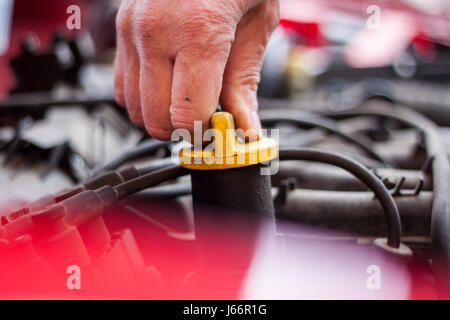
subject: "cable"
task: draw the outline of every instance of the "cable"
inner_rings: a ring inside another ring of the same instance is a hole
[[[152,187],[137,193],[131,196],[127,197],[128,202],[131,202],[135,200],[140,200],[145,201],[151,199],[170,199],[177,198],[181,196],[191,195],[191,183],[178,183],[176,184],[172,184]]]
[[[300,188],[286,192],[277,211],[277,217],[323,228],[348,232],[366,237],[379,237],[386,233],[386,223],[383,215],[380,215],[380,206],[374,199],[372,191],[362,191],[356,192],[315,190]],[[432,201],[433,194],[429,191],[425,191],[415,196],[402,196],[394,198],[401,217],[402,227],[402,243],[406,237],[428,237],[430,229]],[[431,238],[429,241],[431,246]]]
[[[322,162],[337,166],[346,170],[362,181],[369,189],[373,191],[382,206],[387,218],[388,240],[388,245],[395,248],[399,248],[401,235],[401,223],[398,209],[391,195],[383,183],[374,174],[361,164],[350,158],[333,153],[305,148],[301,148],[297,149],[287,149],[278,151],[280,160],[302,160]]]
[[[66,189],[56,194],[50,194],[37,199],[18,209],[2,216],[0,220],[0,225],[4,225],[32,212],[36,212],[54,204],[64,201],[87,190],[96,190],[105,186],[115,186],[137,177],[141,174],[133,165],[132,166],[115,171],[108,171],[89,179],[78,185],[68,189]]]
[[[361,140],[361,138],[355,138],[349,135],[335,127],[334,123],[321,118],[317,116],[312,116],[308,119],[303,118],[293,115],[280,115],[278,110],[276,117],[263,113],[260,114],[261,123],[264,125],[269,126],[275,123],[280,122],[285,122],[295,124],[295,125],[308,128],[313,127],[318,127],[323,129],[331,133],[335,134],[339,136],[345,140],[357,146],[372,158],[380,162],[389,167],[385,160],[369,146],[369,142]]]
[[[175,164],[174,160],[170,157],[166,157],[168,158],[156,159],[151,161],[144,166],[138,168],[140,175],[146,174],[160,169],[168,167]]]
[[[93,169],[92,176],[95,176],[103,172],[110,170],[116,169],[127,162],[135,160],[142,157],[147,156],[153,153],[159,149],[168,146],[170,142],[165,141],[161,141],[154,139],[150,139],[145,141],[134,148],[124,153],[117,158],[99,167]]]
[[[22,110],[30,111],[30,109],[41,107],[42,108],[57,106],[79,105],[86,106],[92,106],[102,104],[106,104],[115,105],[116,103],[113,97],[106,96],[99,98],[78,98],[56,99],[52,98],[49,94],[45,93],[34,93],[30,94],[29,93],[25,94],[16,94],[9,100],[0,102],[0,111],[3,112]]]
[[[431,165],[433,180],[433,201],[431,227],[432,250],[433,260],[433,268],[439,295],[444,298],[450,297],[450,166],[444,145],[438,127],[432,121],[418,113],[409,109],[398,106],[388,108],[385,112],[370,108],[354,111],[343,112],[328,115],[334,117],[374,116],[380,118],[391,119],[421,131],[424,135],[427,154],[432,161]]]
[[[188,174],[189,172],[187,169],[183,168],[178,165],[174,165],[169,167],[154,171],[128,181],[113,188],[114,189],[119,199],[156,185],[179,177]]]
[[[278,186],[282,181],[291,177],[295,178],[298,182],[299,187],[307,189],[338,191],[363,191],[367,189],[360,181],[350,174],[338,168],[324,164],[310,163],[305,162],[300,166],[298,161],[294,162],[287,162],[281,163],[278,171],[276,175],[272,176],[272,182],[273,186]],[[420,180],[424,181],[421,190],[432,191],[432,182],[431,175],[428,175],[421,171],[378,168],[372,172],[381,179],[385,178],[384,183],[388,189],[393,188],[398,181],[403,178],[405,179],[402,184],[402,189],[414,190],[417,186]],[[360,162],[358,159],[354,159]]]

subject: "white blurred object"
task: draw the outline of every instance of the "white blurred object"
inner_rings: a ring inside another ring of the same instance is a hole
[[[404,0],[402,1],[422,11],[427,12],[431,14],[440,14],[444,12],[449,9],[450,9],[450,2],[447,0],[429,0],[425,1],[421,0]]]
[[[243,299],[257,300],[262,299],[276,300],[281,299],[327,299],[336,300],[359,299],[408,299],[410,290],[410,275],[405,265],[388,258],[375,248],[368,245],[359,245],[353,242],[323,240],[331,235],[325,232],[286,223],[280,223],[277,227],[278,234],[274,236],[267,232],[263,232],[258,244],[241,293]],[[379,270],[379,287],[372,287],[373,269]]]
[[[56,108],[47,112],[46,118],[37,122],[23,133],[25,139],[43,147],[51,147],[66,141],[70,141],[72,147],[90,163],[96,163],[108,160],[117,156],[126,150],[136,145],[142,137],[140,131],[136,130],[125,122],[110,108],[106,106],[103,108],[99,108],[94,113],[89,113],[85,110],[75,107]],[[122,121],[123,123],[116,124],[112,120],[116,122]],[[121,125],[126,128],[117,128]]]

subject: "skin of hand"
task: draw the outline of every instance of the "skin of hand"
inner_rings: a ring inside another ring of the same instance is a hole
[[[235,116],[236,127],[245,130],[248,139],[253,140],[257,138],[261,126],[257,113],[258,104],[256,95],[264,53],[269,38],[279,19],[279,0],[123,0],[116,19],[117,37],[117,53],[115,63],[115,82],[114,86],[115,98],[120,105],[126,106],[131,119],[137,126],[144,127],[152,137],[163,140],[169,140],[174,129],[182,128],[193,132],[195,119],[201,121],[205,130],[209,125],[209,121],[219,102],[223,110],[231,113]]]

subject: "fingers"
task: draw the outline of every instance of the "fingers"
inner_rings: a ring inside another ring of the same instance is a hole
[[[115,62],[115,97],[118,103],[126,106],[133,122],[139,126],[144,126],[152,137],[164,140],[169,139],[173,130],[177,128],[187,129],[193,132],[195,121],[201,121],[204,129],[208,126],[211,114],[216,110],[219,98],[224,108],[235,115],[237,126],[245,130],[252,129],[256,132],[261,127],[256,113],[257,107],[256,92],[264,49],[271,31],[270,22],[257,20],[265,19],[268,14],[267,3],[273,4],[278,0],[254,0],[261,4],[247,12],[241,21],[242,14],[247,8],[231,4],[235,2],[176,2],[123,0],[117,19],[117,56]],[[230,54],[231,46],[236,35],[236,41]]]
[[[145,125],[141,109],[140,88],[140,64],[139,57],[134,47],[129,46],[125,51],[126,58],[125,59],[125,74],[124,79],[125,99],[128,112],[130,118],[137,126],[142,127]]]
[[[134,5],[135,1],[131,0],[126,0],[122,2],[116,21],[117,31],[118,55],[116,61],[116,66],[120,70],[116,70],[115,87],[115,94],[119,103],[126,105],[130,119],[138,126],[143,126],[144,123],[141,111],[140,90],[139,92],[140,80],[140,63],[138,54],[134,42],[135,35],[133,31]]]
[[[173,131],[173,127],[171,122],[169,109],[171,100],[173,64],[169,59],[160,57],[160,58],[151,57],[146,59],[144,57],[141,61],[140,86],[140,95],[142,106],[142,114],[144,121],[145,128],[150,135],[161,140],[169,140]]]
[[[155,10],[148,7],[148,3],[140,1],[124,0],[118,15],[116,24],[118,31],[118,57],[116,61],[116,69],[115,92],[118,101],[123,100],[126,105],[130,118],[137,126],[145,127],[148,133],[155,138],[163,140],[169,140],[173,129],[171,124],[169,111],[171,95],[173,63],[168,57],[165,43],[158,37],[161,33],[152,15],[147,15]],[[120,91],[123,86],[123,93]]]
[[[193,131],[195,121],[201,121],[205,127],[209,125],[210,116],[216,110],[222,85],[223,73],[233,40],[236,23],[235,14],[225,15],[222,7],[215,8],[219,3],[204,4],[198,8],[199,3],[180,2],[176,4],[139,1],[124,0],[125,4],[121,7],[117,21],[119,46],[118,57],[116,61],[116,78],[115,83],[117,100],[125,100],[130,117],[136,124],[145,126],[150,135],[159,139],[168,140],[174,128],[184,128]],[[227,3],[220,3],[224,8]],[[228,13],[232,12],[233,8],[228,9]]]
[[[194,126],[194,121],[202,121],[202,128],[208,128],[210,117],[217,107],[222,86],[223,75],[229,53],[231,46],[231,41],[220,41],[219,45],[211,45],[200,50],[195,46],[189,47],[179,52],[176,57],[173,76],[172,95],[172,99],[170,109],[171,121],[174,128],[183,128],[193,132]]]
[[[264,52],[271,33],[278,20],[278,6],[276,1],[267,1],[250,10],[241,21],[237,28],[236,34],[236,38],[233,44],[224,75],[222,92],[220,99],[221,105],[223,109],[233,114],[235,118],[236,126],[245,131],[247,140],[256,140],[260,134],[261,126],[257,112],[258,107],[257,94],[257,90],[260,79],[260,72],[264,56]]]

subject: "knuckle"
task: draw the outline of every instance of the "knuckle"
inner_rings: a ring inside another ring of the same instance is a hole
[[[127,11],[121,10],[120,9],[116,17],[116,26],[117,34],[120,39],[123,39],[127,37],[131,29],[131,20]]]
[[[230,35],[214,33],[202,33],[204,34],[192,35],[186,34],[181,37],[181,41],[179,41],[178,46],[176,50],[177,54],[185,55],[190,61],[208,61],[210,60],[226,62],[228,58],[234,38],[234,35]]]
[[[138,39],[144,39],[153,38],[159,29],[159,24],[158,20],[155,15],[152,14],[152,11],[147,12],[137,15],[137,16],[134,22],[134,30]]]
[[[249,68],[245,71],[238,72],[236,79],[233,79],[233,84],[238,85],[242,87],[248,88],[256,92],[257,88],[257,87],[260,82],[260,68],[257,64],[253,64],[251,65],[243,66]]]
[[[160,27],[159,25],[155,23],[144,18],[140,18],[135,21],[135,29],[136,41],[135,45],[140,57],[143,58],[141,62],[145,63],[153,58],[159,58],[163,59],[166,55],[167,50],[166,47],[166,43],[163,36],[161,36]]]
[[[272,31],[278,25],[280,20],[280,16],[279,1],[277,0],[271,0],[268,6],[268,10],[266,12],[266,19],[271,27]]]
[[[271,15],[268,20],[271,27],[271,31],[273,31],[278,25],[280,21],[280,16],[278,12],[275,12],[277,13]]]
[[[177,17],[173,32],[176,34],[178,50],[179,51],[187,47],[192,48],[197,48],[202,51],[208,50],[211,51],[216,51],[222,49],[228,49],[234,40],[236,24],[230,16],[223,12],[209,8],[202,7],[195,10],[190,10],[189,13]]]
[[[167,55],[167,49],[168,43],[167,30],[164,25],[166,19],[159,10],[152,8],[147,8],[144,12],[137,14],[133,22],[133,31],[135,39],[134,44],[140,56],[144,62],[157,58],[164,59]]]

